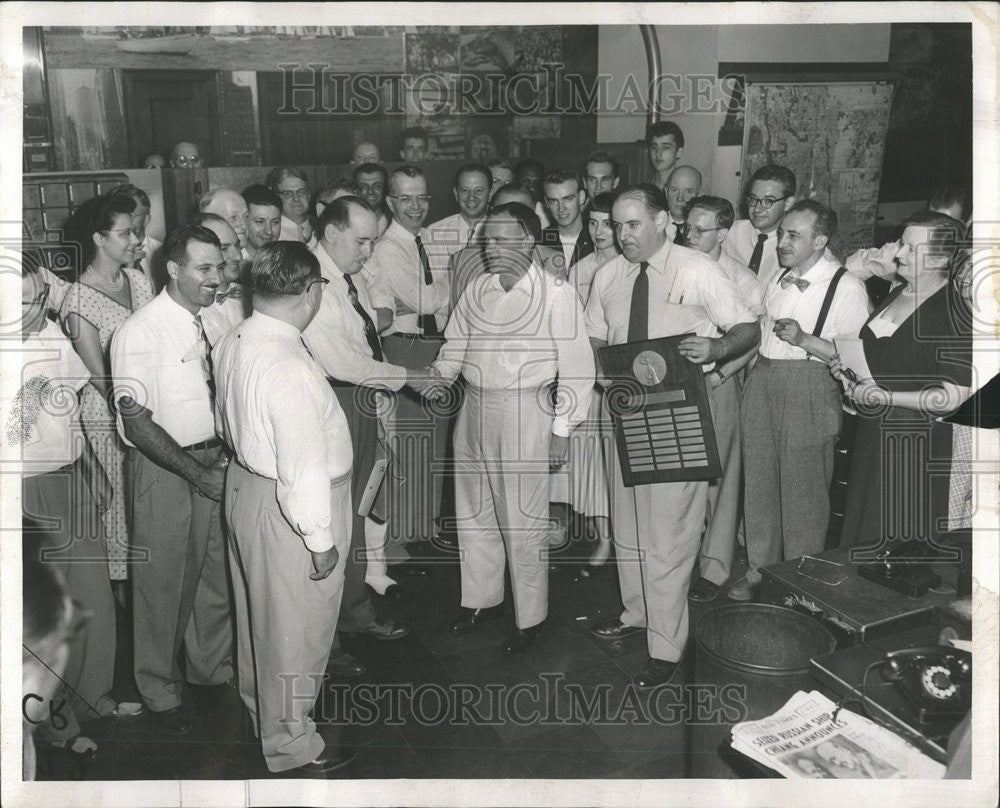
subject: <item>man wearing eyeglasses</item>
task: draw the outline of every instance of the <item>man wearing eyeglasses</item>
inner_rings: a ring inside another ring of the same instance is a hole
[[[303,242],[312,250],[317,241],[310,215],[310,191],[308,185],[308,177],[304,171],[295,167],[278,166],[269,173],[265,184],[281,198],[281,208],[282,212],[278,240]]]
[[[739,391],[742,379],[741,371],[757,352],[755,348],[720,363],[706,377],[717,445],[724,476],[711,482],[708,489],[709,522],[702,539],[699,555],[700,578],[692,585],[688,597],[694,602],[707,602],[715,599],[730,576],[736,533],[739,526],[742,464],[741,459],[739,419]],[[722,248],[734,219],[733,206],[728,200],[708,195],[692,198],[687,206],[683,231],[687,246],[712,258],[733,284],[742,300],[758,319],[763,311],[763,296],[757,279],[748,269],[724,253]]]
[[[203,165],[203,161],[198,144],[191,142],[180,142],[175,144],[172,150],[170,160],[170,166],[174,168],[201,168]]]
[[[375,246],[368,267],[373,281],[371,285],[372,305],[385,313],[381,317],[391,320],[392,332],[383,341],[385,356],[390,363],[414,370],[425,368],[433,362],[443,341],[442,333],[446,324],[450,297],[450,285],[446,263],[431,262],[432,234],[423,226],[428,214],[430,199],[423,170],[413,165],[402,165],[390,174],[388,201],[394,219]],[[396,451],[395,471],[401,483],[390,492],[389,547],[396,541],[429,539],[435,535],[434,516],[439,510],[441,483],[435,476],[433,464],[444,459],[448,420],[446,415],[429,412],[419,395],[402,390],[398,395],[394,424],[406,424],[407,436],[393,432],[391,443]]]
[[[723,246],[723,251],[732,258],[748,267],[759,279],[763,289],[779,267],[777,244],[777,229],[785,213],[796,201],[796,177],[788,168],[771,164],[757,169],[751,177],[748,193],[744,200],[747,206],[749,219],[735,222]]]

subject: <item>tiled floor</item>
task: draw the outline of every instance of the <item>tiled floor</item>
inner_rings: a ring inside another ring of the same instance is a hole
[[[355,721],[343,727],[326,726],[323,733],[341,729],[342,742],[358,750],[356,762],[336,775],[343,778],[675,778],[687,775],[689,730],[677,708],[692,677],[692,650],[672,689],[651,702],[649,693],[628,686],[631,678],[646,660],[645,638],[641,633],[613,643],[599,641],[588,632],[591,621],[620,613],[617,577],[611,567],[591,581],[573,582],[573,572],[591,548],[571,545],[554,555],[550,583],[550,616],[536,644],[521,656],[506,657],[501,649],[512,611],[508,595],[507,618],[461,638],[446,630],[459,605],[459,573],[455,553],[424,545],[416,546],[431,570],[429,578],[399,578],[407,594],[395,604],[377,599],[380,612],[409,623],[414,631],[404,640],[386,643],[369,638],[345,639],[344,646],[369,667],[361,680],[328,680],[330,692],[346,691],[340,702],[328,695],[316,713],[336,721],[344,705],[356,706]],[[197,718],[196,731],[184,739],[164,739],[148,719],[124,729],[97,722],[84,728],[101,746],[96,759],[79,761],[63,751],[40,748],[39,779],[242,779],[268,776],[257,741],[247,731],[238,695],[228,688],[188,688],[185,704]],[[129,625],[120,613],[117,697],[135,700],[130,663]],[[706,606],[692,608],[693,619]]]

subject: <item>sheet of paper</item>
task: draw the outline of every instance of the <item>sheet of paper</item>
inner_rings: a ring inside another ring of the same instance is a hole
[[[833,341],[843,364],[854,372],[859,380],[871,380],[873,377],[865,356],[863,342],[860,338],[838,337]]]

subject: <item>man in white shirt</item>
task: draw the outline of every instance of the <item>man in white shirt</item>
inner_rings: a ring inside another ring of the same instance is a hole
[[[239,644],[240,692],[260,737],[267,768],[275,774],[292,771],[323,776],[349,763],[355,755],[327,743],[309,714],[317,700],[334,637],[347,564],[353,509],[351,499],[352,449],[346,419],[320,368],[300,338],[320,307],[324,284],[317,260],[300,242],[277,242],[260,249],[248,274],[254,297],[254,314],[223,338],[213,352],[217,386],[216,412],[220,431],[236,454],[226,478],[226,519],[230,531],[232,575]]]
[[[130,536],[135,549],[147,556],[132,566],[135,682],[143,699],[156,716],[162,731],[172,735],[186,735],[193,727],[182,709],[183,681],[176,654],[184,644],[187,681],[200,685],[225,684],[232,676],[232,632],[221,513],[225,456],[215,432],[208,348],[198,314],[203,307],[212,304],[225,265],[217,235],[203,227],[185,225],[168,235],[163,248],[170,282],[158,296],[138,310],[116,331],[111,344],[111,364],[120,435],[128,448],[131,508]]]
[[[543,229],[540,243],[562,252],[564,261],[563,266],[565,272],[582,258],[592,253],[594,248],[582,215],[586,194],[576,173],[568,170],[558,170],[547,173],[543,183],[543,192],[546,206],[553,224]]]
[[[378,220],[378,236],[382,237],[392,220],[392,215],[386,204],[386,195],[388,187],[388,173],[384,166],[377,162],[359,164],[354,170],[353,177],[360,190],[359,196],[367,202],[376,213]]]
[[[777,165],[767,165],[755,170],[748,185],[749,192],[745,199],[750,218],[733,223],[722,250],[732,258],[748,267],[760,281],[762,288],[766,288],[771,278],[779,269],[777,246],[777,230],[782,218],[795,202],[796,178],[791,170]]]
[[[703,537],[699,554],[700,579],[690,588],[689,599],[700,602],[712,601],[729,578],[734,550],[734,541],[740,521],[740,498],[742,491],[742,470],[739,422],[739,392],[743,369],[757,352],[754,348],[719,365],[706,378],[723,476],[710,482],[708,494],[709,521]],[[727,199],[707,195],[694,197],[688,202],[684,228],[687,246],[713,258],[735,287],[741,299],[758,318],[763,314],[763,296],[756,276],[721,250],[734,219],[734,208]]]
[[[586,417],[594,378],[593,356],[587,340],[580,303],[573,287],[541,269],[532,261],[540,229],[536,215],[526,206],[513,202],[493,209],[483,230],[489,273],[476,278],[460,300],[446,331],[446,341],[433,368],[449,382],[461,373],[469,386],[453,435],[456,470],[456,518],[461,555],[462,613],[450,630],[464,634],[503,614],[505,547],[513,588],[515,627],[504,648],[507,653],[523,652],[534,642],[548,613],[548,476],[550,464],[559,468],[565,463],[570,431]],[[551,412],[549,387],[558,376],[555,414]]]
[[[354,451],[353,495],[355,512],[351,535],[351,557],[348,561],[340,625],[341,632],[364,633],[386,640],[400,639],[410,633],[406,625],[379,618],[365,588],[365,518],[356,514],[375,462],[378,433],[375,391],[400,391],[407,384],[419,389],[429,384],[430,372],[406,368],[387,361],[374,322],[374,311],[363,269],[376,239],[376,223],[374,213],[364,201],[356,197],[341,197],[329,204],[320,218],[320,240],[314,251],[324,280],[328,281],[318,313],[303,335],[304,340],[329,379],[347,419]],[[340,664],[351,664],[341,656]]]
[[[485,215],[490,199],[492,177],[488,169],[480,164],[469,164],[459,168],[454,181],[453,194],[459,207],[459,212],[436,221],[427,228],[429,238],[426,246],[433,265],[445,265],[454,253],[472,243]]]
[[[299,241],[306,244],[310,249],[316,244],[316,237],[313,231],[313,224],[310,218],[310,190],[308,184],[308,176],[302,169],[280,165],[270,171],[264,183],[281,198],[281,218],[278,239],[283,240]]]
[[[381,317],[392,322],[391,333],[382,341],[386,359],[397,365],[417,371],[432,364],[443,341],[441,334],[447,321],[450,293],[447,265],[429,260],[431,235],[423,225],[429,209],[430,197],[422,168],[405,164],[392,172],[389,183],[389,204],[393,214],[393,222],[375,245],[368,268],[373,280],[370,289],[373,307],[383,310]],[[389,542],[432,539],[436,532],[434,521],[439,516],[447,435],[448,417],[428,407],[420,396],[410,391],[402,391],[398,396],[393,425],[405,430],[405,434],[393,428],[390,440],[400,481],[389,493]]]
[[[746,353],[760,339],[757,319],[715,262],[699,252],[671,243],[666,234],[669,218],[663,193],[651,184],[640,184],[622,193],[612,207],[612,218],[623,253],[600,268],[594,279],[586,312],[586,327],[594,348],[694,332],[679,343],[680,354],[711,375],[718,362]],[[621,616],[596,623],[591,630],[600,639],[616,639],[645,630],[650,659],[632,681],[639,687],[655,687],[670,681],[678,669],[688,637],[688,588],[705,524],[708,481],[690,481],[624,486],[617,451],[608,460],[612,507],[612,523],[624,611]]]
[[[212,304],[203,308],[200,313],[202,323],[209,346],[215,346],[221,337],[244,319],[246,313],[243,307],[251,301],[245,300],[240,282],[242,258],[237,235],[233,229],[222,217],[209,213],[200,213],[192,219],[191,224],[203,226],[215,233],[219,239],[224,261],[222,276]]]
[[[114,189],[113,194],[126,196],[134,200],[136,208],[131,215],[133,228],[140,243],[135,255],[134,267],[141,269],[150,283],[152,289],[158,291],[163,285],[165,281],[162,263],[162,242],[147,233],[146,228],[151,220],[149,195],[135,185],[128,184]]]
[[[764,284],[764,314],[758,360],[748,377],[741,404],[742,445],[745,470],[745,518],[749,572],[728,591],[731,600],[750,600],[760,580],[760,567],[823,550],[829,521],[829,489],[833,472],[834,446],[842,423],[841,388],[829,372],[826,362],[833,357],[827,342],[838,336],[856,336],[868,316],[869,304],[864,284],[826,256],[827,243],[837,230],[836,213],[812,200],[802,200],[788,209],[777,231],[778,254],[782,269]]]
[[[265,244],[278,240],[281,228],[281,198],[265,185],[255,184],[244,189],[243,196],[248,208],[247,221],[247,238],[243,248],[243,258],[249,260],[253,258],[257,250]]]
[[[224,219],[233,228],[239,239],[239,246],[242,250],[246,245],[248,206],[242,195],[233,190],[225,188],[215,188],[206,193],[199,201],[199,212],[216,214]]]
[[[670,174],[665,190],[669,212],[671,220],[667,230],[667,235],[674,243],[686,246],[684,227],[687,206],[690,201],[701,193],[702,178],[700,173],[692,166],[685,165],[676,167]]]
[[[584,178],[588,200],[592,200],[600,194],[610,192],[618,187],[619,181],[618,167],[616,161],[608,153],[601,151],[595,151],[588,156],[585,166]]]
[[[648,127],[645,138],[645,143],[649,160],[654,173],[649,182],[661,189],[665,189],[671,172],[681,157],[685,143],[683,132],[677,124],[672,121],[658,121]]]

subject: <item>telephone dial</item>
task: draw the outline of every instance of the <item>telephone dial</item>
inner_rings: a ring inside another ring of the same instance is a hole
[[[972,658],[970,653],[964,650],[942,646],[909,648],[889,653],[882,664],[881,675],[884,680],[894,682],[913,708],[919,721],[925,723],[961,718],[971,707]]]

